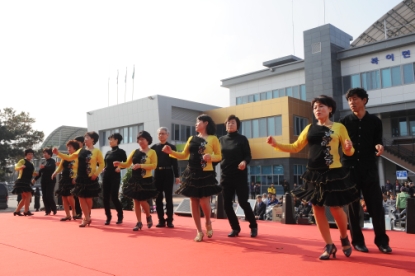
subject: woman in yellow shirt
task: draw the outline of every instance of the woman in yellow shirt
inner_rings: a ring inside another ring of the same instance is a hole
[[[213,164],[221,161],[222,157],[220,144],[218,138],[215,136],[216,130],[215,124],[209,115],[203,114],[197,117],[195,128],[199,134],[189,138],[182,152],[178,152],[174,151],[167,145],[163,147],[163,152],[170,154],[170,156],[180,159],[188,159],[188,165],[182,175],[182,184],[176,193],[190,197],[192,214],[197,230],[197,236],[193,239],[197,242],[201,242],[204,235],[202,231],[200,216],[200,207],[203,210],[206,221],[206,234],[210,239],[213,234],[212,226],[210,218],[211,211],[210,204],[210,197],[221,192],[221,188],[218,184]]]
[[[26,158],[20,160],[15,166],[15,170],[19,172],[18,178],[15,182],[12,192],[14,194],[21,194],[22,198],[19,203],[14,213],[13,212],[14,216],[23,216],[20,211],[24,205],[24,216],[30,216],[34,214],[29,211],[30,202],[32,195],[33,189],[32,191],[31,185],[33,176],[36,176],[37,174],[35,171],[32,161],[34,155],[34,151],[31,149],[26,149],[24,153]]]
[[[91,132],[87,132],[84,137],[84,141],[85,147],[78,150],[75,153],[68,155],[60,153],[56,147],[52,151],[60,158],[67,161],[71,161],[78,160],[78,165],[76,173],[76,183],[74,189],[70,192],[79,198],[82,211],[84,214],[84,221],[78,226],[81,227],[89,226],[91,222],[90,216],[93,203],[93,197],[98,197],[100,190],[100,186],[97,179],[104,168],[104,160],[101,151],[97,148],[93,148],[97,141],[98,143],[99,135],[93,131]]]
[[[132,176],[128,181],[128,185],[123,190],[123,195],[134,200],[134,209],[137,219],[137,223],[133,230],[134,231],[142,230],[143,225],[141,219],[141,207],[142,207],[146,215],[147,228],[151,228],[153,224],[152,218],[150,214],[150,207],[147,201],[149,199],[157,198],[158,193],[153,179],[152,172],[157,166],[157,155],[155,151],[148,146],[152,143],[152,136],[146,131],[140,131],[137,137],[137,140],[140,148],[131,152],[126,161],[127,162],[114,161],[113,164],[117,169],[130,167],[132,164]]]
[[[333,122],[330,120],[336,109],[336,102],[330,97],[322,95],[312,100],[311,105],[317,122],[306,126],[294,144],[283,144],[276,142],[272,136],[267,138],[267,142],[277,150],[282,151],[295,153],[301,151],[308,143],[309,147],[309,158],[306,171],[302,176],[304,184],[298,188],[292,191],[295,197],[305,200],[312,203],[314,215],[320,232],[323,238],[326,243],[325,250],[320,257],[321,260],[328,260],[331,255],[336,256],[337,249],[333,243],[331,238],[329,226],[325,212],[325,206],[329,207],[339,229],[340,233],[341,242],[345,256],[350,257],[352,250],[347,233],[347,216],[342,207],[358,199],[358,194],[354,183],[350,181],[349,170],[342,167],[339,154],[339,147],[341,146],[344,154],[348,156],[353,155],[354,150],[347,131],[344,125]]]
[[[67,216],[59,221],[65,221],[77,218],[75,208],[75,201],[71,191],[74,187],[76,177],[77,165],[77,160],[69,161],[63,160],[56,169],[52,176],[53,180],[57,174],[61,172],[61,176],[59,182],[59,187],[55,194],[62,197],[63,208],[64,208],[66,215]],[[66,144],[67,149],[69,154],[72,154],[77,151],[80,147],[78,142],[74,140],[69,140]],[[72,210],[72,216],[71,218],[70,213],[69,206]]]

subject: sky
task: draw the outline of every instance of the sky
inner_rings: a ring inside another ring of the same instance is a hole
[[[0,109],[11,107],[18,111],[29,112],[36,121],[33,128],[44,131],[45,137],[61,125],[87,127],[86,112],[157,94],[220,106],[229,106],[229,89],[221,87],[221,80],[231,77],[264,69],[262,62],[292,54],[303,59],[303,31],[329,23],[356,38],[385,13],[402,1],[396,0],[191,0],[186,0],[84,1],[65,1],[21,0],[21,1],[0,1]],[[135,66],[134,93],[132,74]]]

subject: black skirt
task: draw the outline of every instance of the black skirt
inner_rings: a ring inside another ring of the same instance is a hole
[[[101,188],[97,177],[95,180],[91,180],[91,178],[89,177],[81,177],[77,176],[75,187],[71,190],[71,194],[78,197],[83,198],[89,198],[98,197],[101,190]]]
[[[75,186],[76,185],[72,184],[72,179],[70,178],[66,178],[62,177],[59,181],[59,188],[55,191],[55,195],[58,196],[72,196],[71,191]]]
[[[123,189],[123,195],[129,198],[131,198],[140,201],[147,201],[145,200],[156,198],[158,194],[153,178],[154,177],[141,178],[143,177],[131,177],[128,182],[126,186]]]
[[[201,169],[195,169],[187,167],[182,174],[181,179],[181,184],[180,188],[176,192],[176,194],[180,194],[189,197],[198,198],[209,197],[217,194],[222,191],[222,187],[218,185],[216,178],[216,171],[204,171]]]
[[[24,181],[20,179],[17,179],[13,187],[12,193],[17,195],[22,193],[25,192],[31,192],[33,195],[33,190],[31,186],[31,183],[29,182]]]
[[[321,206],[339,207],[347,205],[359,199],[359,194],[355,184],[351,179],[349,170],[345,168],[333,168],[335,169],[317,170],[307,170],[302,176],[303,182],[304,184],[291,192],[297,198],[310,202],[314,205]]]

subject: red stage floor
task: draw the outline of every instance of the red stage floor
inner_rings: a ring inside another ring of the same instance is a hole
[[[346,258],[339,249],[337,259],[328,261],[321,261],[317,258],[322,252],[324,244],[315,226],[287,225],[274,222],[259,222],[259,236],[254,239],[249,237],[248,223],[242,222],[241,236],[237,238],[228,238],[229,226],[227,220],[213,219],[214,237],[198,244],[192,240],[196,234],[192,218],[188,217],[175,217],[175,228],[145,228],[138,232],[131,231],[135,224],[135,215],[131,212],[125,212],[124,224],[104,226],[105,215],[103,209],[94,209],[92,215],[93,221],[90,227],[78,228],[79,221],[59,222],[63,215],[62,210],[55,216],[44,216],[40,211],[31,217],[13,217],[12,213],[1,213],[0,248],[0,275],[252,275],[405,275],[415,273],[415,236],[401,232],[388,231],[393,251],[390,255],[381,254],[373,243],[373,230],[364,231],[370,253],[366,254],[354,251],[350,258]],[[341,248],[337,229],[331,229],[337,248]],[[156,215],[152,216],[156,223]]]

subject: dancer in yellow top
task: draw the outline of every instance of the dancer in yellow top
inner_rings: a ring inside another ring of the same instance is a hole
[[[333,243],[330,234],[329,226],[325,212],[325,206],[329,207],[339,229],[344,254],[349,257],[352,251],[347,233],[347,216],[342,207],[358,199],[358,194],[355,185],[350,179],[350,171],[342,167],[338,150],[340,144],[345,155],[353,155],[354,151],[353,147],[346,129],[342,124],[333,122],[330,120],[336,109],[336,102],[330,97],[323,95],[312,100],[311,105],[317,122],[306,126],[294,144],[285,144],[277,143],[273,137],[268,137],[267,142],[277,150],[288,152],[300,152],[308,143],[309,147],[309,158],[306,172],[302,175],[303,185],[291,192],[297,197],[312,203],[315,218],[320,232],[326,244],[325,250],[320,257],[321,260],[328,260],[331,255],[336,256],[337,249]]]
[[[197,235],[194,240],[198,242],[202,241],[204,235],[202,231],[200,217],[200,206],[204,213],[206,221],[206,232],[208,237],[211,238],[213,234],[212,226],[210,218],[211,211],[210,204],[210,197],[221,192],[221,188],[217,182],[213,164],[221,161],[222,157],[220,144],[218,138],[215,136],[216,130],[215,124],[209,115],[203,114],[197,117],[195,128],[199,134],[189,138],[182,152],[172,151],[170,146],[167,145],[163,147],[163,152],[170,154],[170,156],[180,159],[184,159],[189,158],[187,167],[182,175],[182,184],[176,193],[190,197],[192,214],[197,228]]]

